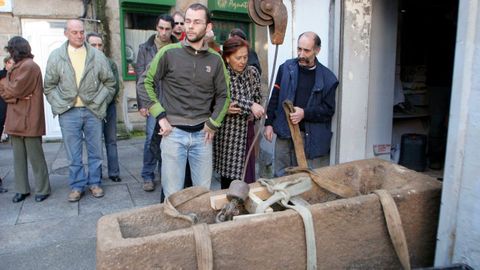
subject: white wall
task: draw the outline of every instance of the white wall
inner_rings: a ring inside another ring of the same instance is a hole
[[[342,26],[343,31],[340,37],[340,45],[343,50],[340,57],[340,62],[341,84],[339,88],[337,107],[338,118],[336,159],[336,163],[341,163],[366,158],[366,152],[368,103],[370,80],[370,69],[372,8],[372,4],[370,0],[345,0],[342,7],[343,11]]]
[[[465,263],[476,269],[480,269],[480,179],[479,175],[480,159],[480,83],[478,75],[480,71],[480,37],[479,33],[480,25],[480,8],[477,0],[459,0],[459,8],[456,47],[448,135],[440,218],[437,236],[438,240],[435,261],[435,266],[445,266],[454,263]]]
[[[397,7],[398,1],[358,0],[345,0],[341,8],[342,17],[337,18],[340,22],[341,33],[340,40],[339,62],[340,83],[337,101],[337,124],[336,131],[337,138],[335,150],[335,163],[340,163],[374,157],[374,145],[390,145],[392,136],[393,96],[394,91],[397,33]],[[377,157],[390,160],[389,152]]]
[[[394,91],[395,72],[397,43],[397,15],[398,5],[397,0],[390,0],[388,1],[373,1],[372,14],[371,37],[371,43],[370,80],[368,104],[367,135],[365,149],[365,158],[377,157],[383,159],[390,160],[390,153],[375,155],[373,149],[374,145],[387,145],[391,144],[392,138],[392,126]]]

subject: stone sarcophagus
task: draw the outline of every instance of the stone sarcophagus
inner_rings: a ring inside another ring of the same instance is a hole
[[[174,203],[176,214],[163,204],[113,214],[102,217],[97,224],[97,269],[203,269],[206,264],[215,269],[307,269],[307,240],[304,222],[297,211],[272,206],[273,210],[263,214],[243,215],[231,221],[215,223],[217,212],[211,198],[224,196],[225,190],[203,193],[191,188],[175,194],[180,194]],[[304,202],[312,217],[317,269],[401,269],[402,265],[393,243],[382,204],[374,190],[386,190],[393,199],[401,219],[401,224],[408,249],[407,258],[412,267],[432,266],[433,262],[442,183],[428,176],[382,160],[373,159],[352,162],[315,170],[320,180],[324,179],[349,187],[356,195],[345,199],[322,188],[314,182],[309,190],[295,197]],[[311,177],[306,173],[297,173],[273,180],[281,182],[303,177]],[[250,193],[259,187],[259,182],[251,186]],[[201,265],[206,256],[211,262]],[[210,251],[206,252],[202,245],[210,247]],[[195,216],[193,220],[184,217]],[[192,220],[198,225],[192,226]],[[201,227],[197,224],[207,224]]]

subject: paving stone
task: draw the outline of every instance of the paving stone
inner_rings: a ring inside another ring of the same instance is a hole
[[[65,187],[61,189],[53,189],[49,197],[45,200],[41,202],[35,202],[33,194],[26,199],[23,204],[17,223],[19,224],[24,223],[35,222],[39,222],[43,220],[48,220],[54,218],[67,218],[71,217],[78,216],[78,203],[72,203],[67,201],[67,196],[70,191],[70,187]]]
[[[143,189],[143,183],[139,183],[131,184],[128,185],[130,192],[131,196],[135,206],[143,206],[160,203],[161,191],[161,186],[159,182],[156,182],[156,188],[154,191],[150,192],[145,192]]]
[[[81,200],[79,201],[80,209],[79,211],[80,215],[87,215],[90,213],[100,212],[105,215],[106,214],[117,212],[121,210],[128,209],[134,207],[130,193],[127,185],[125,184],[117,185],[107,185],[103,186],[105,194],[103,198],[96,198],[92,196],[91,192],[87,190]]]
[[[5,225],[15,225],[15,222],[16,224],[18,218],[19,212],[22,206],[22,203],[14,203],[13,204],[12,199],[15,193],[9,189],[9,192],[0,194],[0,227],[4,226]],[[2,242],[1,239],[0,242]]]
[[[27,223],[8,226],[2,226],[0,229],[0,237],[1,241],[0,250],[0,254],[7,254],[15,252],[21,252],[33,248],[42,247],[58,243],[74,241],[82,239],[96,237],[96,226],[97,220],[103,215],[99,212],[93,212],[87,215],[65,218],[60,218],[45,220],[38,222]]]
[[[96,238],[92,237],[73,241],[68,241],[59,243],[55,243],[49,246],[33,248],[22,252],[17,252],[14,254],[8,254],[0,255],[1,269],[6,270],[31,269],[66,270],[64,269],[75,270],[95,269]]]

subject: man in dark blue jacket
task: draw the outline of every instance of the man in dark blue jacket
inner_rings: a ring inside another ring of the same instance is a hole
[[[331,129],[331,120],[335,110],[335,93],[338,83],[336,76],[316,59],[321,47],[321,39],[313,32],[305,32],[300,35],[298,39],[297,53],[298,57],[288,60],[279,67],[276,80],[268,107],[267,112],[268,117],[265,123],[264,136],[268,141],[272,141],[274,132],[277,136],[274,155],[274,175],[277,177],[285,174],[285,168],[297,165],[293,143],[286,117],[282,104],[285,100],[293,101],[295,112],[289,116],[293,124],[299,124],[304,143],[306,157],[310,168],[317,168],[329,164],[329,153],[332,134]]]

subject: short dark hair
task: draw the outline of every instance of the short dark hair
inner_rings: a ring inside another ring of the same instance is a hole
[[[97,37],[103,40],[103,39],[102,35],[96,32],[91,32],[87,33],[87,34],[85,38],[86,42],[88,43],[89,38],[92,37]]]
[[[18,62],[26,58],[31,58],[35,57],[31,53],[31,48],[27,40],[22,37],[18,36],[14,36],[8,41],[8,45],[5,48],[9,53],[15,62]]]
[[[320,48],[321,46],[321,40],[319,36],[315,33],[310,31],[306,32],[305,32],[299,35],[298,40],[304,35],[308,34],[309,35],[313,35],[314,40],[314,44],[315,48]]]
[[[249,45],[247,41],[237,36],[233,36],[225,41],[223,45],[222,56],[224,60],[224,62],[226,62],[226,58],[233,54],[234,53],[238,50],[243,47],[246,47],[248,51],[249,49]]]
[[[187,8],[187,10],[190,9],[197,11],[198,10],[204,10],[206,14],[206,24],[211,23],[211,15],[207,7],[202,4],[198,3],[195,3],[191,5]]]
[[[161,20],[165,21],[170,22],[172,29],[175,25],[175,22],[173,18],[173,17],[168,14],[163,14],[159,15],[156,19],[155,28],[155,30],[160,21]]]
[[[235,28],[231,30],[229,35],[232,37],[237,36],[244,40],[248,40],[246,34],[242,29],[238,28]]]

